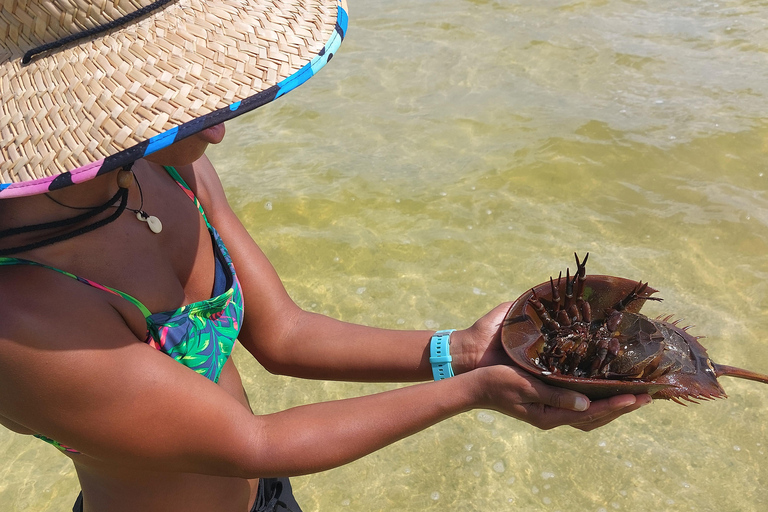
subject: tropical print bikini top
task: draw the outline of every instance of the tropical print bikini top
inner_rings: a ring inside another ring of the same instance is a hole
[[[214,382],[218,382],[223,367],[230,356],[240,330],[243,316],[243,295],[231,259],[225,246],[217,232],[209,223],[197,198],[175,169],[171,167],[164,168],[198,208],[212,237],[216,264],[213,294],[211,298],[183,306],[175,310],[155,313],[150,312],[140,301],[121,291],[72,274],[60,269],[21,258],[0,257],[0,266],[19,265],[30,265],[47,268],[77,280],[82,283],[122,297],[135,305],[145,317],[147,328],[146,343]],[[77,451],[42,435],[35,436],[64,451],[77,453]]]

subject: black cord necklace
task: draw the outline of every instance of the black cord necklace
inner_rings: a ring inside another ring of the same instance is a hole
[[[146,222],[149,228],[152,232],[157,234],[162,231],[162,223],[157,217],[149,214],[143,210],[144,202],[143,192],[140,183],[132,170],[118,171],[125,174],[118,175],[118,181],[121,189],[128,189],[134,180],[139,190],[140,198],[140,205],[138,209],[134,209],[126,206],[123,208],[136,214],[136,218],[142,222]],[[100,207],[76,207],[64,204],[46,193],[45,195],[52,201],[59,205],[70,209],[79,210],[92,210]]]
[[[49,199],[66,208],[77,210],[84,210],[84,213],[65,219],[6,229],[0,232],[0,240],[11,237],[32,232],[63,228],[79,224],[104,212],[111,208],[115,208],[114,213],[95,222],[80,227],[72,231],[52,236],[39,241],[15,247],[0,249],[0,257],[8,256],[47,246],[82,235],[106,225],[118,219],[126,209],[135,213],[138,220],[147,222],[149,229],[155,233],[161,232],[162,225],[157,217],[147,214],[143,209],[144,199],[140,184],[136,179],[141,199],[140,209],[132,209],[127,207],[129,190],[135,178],[130,166],[117,171],[117,178],[118,190],[111,198],[101,205],[90,207],[75,207],[64,204],[45,194]]]
[[[0,257],[3,257],[47,246],[82,235],[112,222],[118,218],[125,210],[128,198],[128,188],[119,188],[115,195],[102,205],[95,207],[89,211],[71,218],[38,224],[7,229],[0,232],[0,239],[36,231],[60,228],[74,225],[105,211],[112,207],[118,208],[113,214],[91,224],[86,225],[72,231],[20,246],[0,250]],[[114,206],[118,200],[119,204]]]

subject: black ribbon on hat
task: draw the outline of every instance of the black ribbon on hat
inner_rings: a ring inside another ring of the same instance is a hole
[[[73,34],[52,42],[44,44],[30,50],[24,54],[21,61],[22,65],[28,64],[35,56],[61,47],[70,43],[97,35],[124,25],[136,19],[144,16],[175,0],[157,0],[150,4],[116,19],[95,27]]]

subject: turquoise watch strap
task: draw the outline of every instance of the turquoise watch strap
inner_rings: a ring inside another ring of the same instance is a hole
[[[430,343],[430,356],[429,360],[432,366],[434,380],[437,381],[454,376],[453,369],[451,365],[452,359],[449,348],[450,344],[450,335],[455,329],[437,331],[432,337]]]

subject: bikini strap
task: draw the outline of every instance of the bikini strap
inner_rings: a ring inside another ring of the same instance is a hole
[[[113,294],[122,297],[136,306],[146,318],[152,315],[148,308],[135,298],[125,293],[115,289],[75,275],[61,269],[33,261],[20,258],[6,257],[0,257],[0,266],[23,265],[35,266],[45,268],[74,279],[82,283]],[[168,166],[163,166],[168,173],[193,202],[197,207],[210,231],[212,228],[199,201],[192,190],[178,173],[175,168]]]
[[[203,218],[209,231],[212,227],[207,218],[201,204],[192,190],[189,186],[179,174],[175,168],[170,166],[164,166],[164,168],[172,178],[193,202],[197,207]]]
[[[133,297],[125,293],[115,289],[75,275],[69,272],[47,265],[30,260],[20,258],[4,257],[0,257],[0,266],[23,265],[35,266],[45,268],[74,279],[82,283],[123,298],[135,305],[141,311],[145,318],[148,318],[152,313],[139,301]]]

